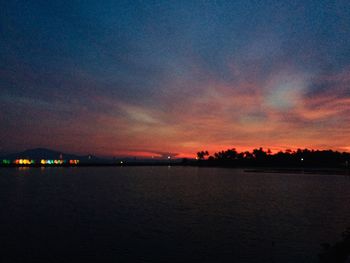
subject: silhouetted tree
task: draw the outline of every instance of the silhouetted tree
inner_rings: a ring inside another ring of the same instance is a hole
[[[260,161],[261,160],[266,160],[267,154],[263,149],[261,146],[259,149],[254,149],[253,151],[253,155],[255,159]]]
[[[250,151],[245,151],[244,154],[244,158],[247,159],[252,159],[253,157],[252,153],[248,152]]]
[[[328,150],[318,151],[320,150],[298,149],[295,152],[290,149],[285,150],[285,152],[281,151],[273,154],[269,148],[266,152],[262,147],[254,149],[252,152],[247,151],[239,153],[233,148],[223,151],[215,152],[214,155],[209,157],[207,161],[209,165],[214,165],[235,166],[239,165],[246,166],[275,166],[282,167],[280,166],[295,167],[338,167],[349,168],[350,153],[345,152],[341,153],[336,151]],[[203,160],[210,154],[206,151],[201,151],[197,153],[198,160]]]
[[[209,152],[207,151],[199,151],[201,152],[197,152],[197,158],[200,160],[202,160],[206,157],[204,156],[209,156]]]

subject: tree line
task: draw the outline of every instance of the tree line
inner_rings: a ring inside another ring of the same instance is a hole
[[[197,152],[197,159],[199,164],[208,165],[237,166],[271,166],[308,167],[344,167],[348,168],[350,164],[350,153],[346,152],[341,152],[330,150],[320,150],[298,149],[294,151],[289,149],[275,153],[272,153],[270,149],[265,150],[261,147],[250,151],[239,152],[234,148],[223,151],[216,152],[212,155],[207,151],[201,151]]]

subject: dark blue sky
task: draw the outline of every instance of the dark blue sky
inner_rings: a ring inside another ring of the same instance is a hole
[[[234,146],[242,150],[264,145],[276,149],[301,147],[328,148],[350,151],[350,5],[348,1],[1,1],[0,76],[0,102],[1,108],[0,153],[40,146],[81,153],[91,152],[103,155],[158,155],[170,153],[188,156],[203,148],[214,150]]]

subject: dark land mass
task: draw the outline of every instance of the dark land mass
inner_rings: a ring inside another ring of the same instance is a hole
[[[206,151],[198,151],[196,159],[181,158],[175,159],[140,159],[127,157],[123,158],[101,158],[91,155],[87,155],[81,156],[73,154],[69,154],[49,149],[38,148],[18,153],[6,155],[1,157],[2,161],[0,165],[4,167],[33,166],[72,166],[69,162],[70,159],[79,160],[79,164],[74,164],[74,166],[169,166],[167,165],[175,166],[179,165],[184,166],[213,167],[241,168],[248,172],[273,173],[290,173],[319,174],[334,174],[349,175],[350,153],[327,150],[308,150],[308,149],[293,151],[289,150],[272,154],[270,150],[265,151],[262,147],[255,149],[251,152],[238,152],[233,148],[225,151],[217,152],[211,155]],[[68,160],[60,164],[49,164],[41,165],[40,159],[53,159]],[[19,159],[30,159],[35,161],[30,164],[19,164],[14,161]]]
[[[270,150],[266,151],[262,148],[255,149],[251,152],[248,151],[244,152],[238,152],[233,148],[225,151],[217,152],[211,155],[206,151],[197,152],[197,157],[199,164],[211,166],[246,167],[270,167],[293,168],[349,168],[350,158],[350,153],[327,150],[319,150],[299,149],[295,151],[289,150],[272,154]]]

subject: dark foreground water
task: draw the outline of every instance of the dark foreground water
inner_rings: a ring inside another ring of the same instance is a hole
[[[0,262],[160,262],[317,262],[322,242],[333,243],[340,239],[342,231],[350,225],[350,176],[250,173],[245,173],[241,170],[231,169],[183,167],[112,167],[88,168],[30,168],[24,169],[0,168]]]

